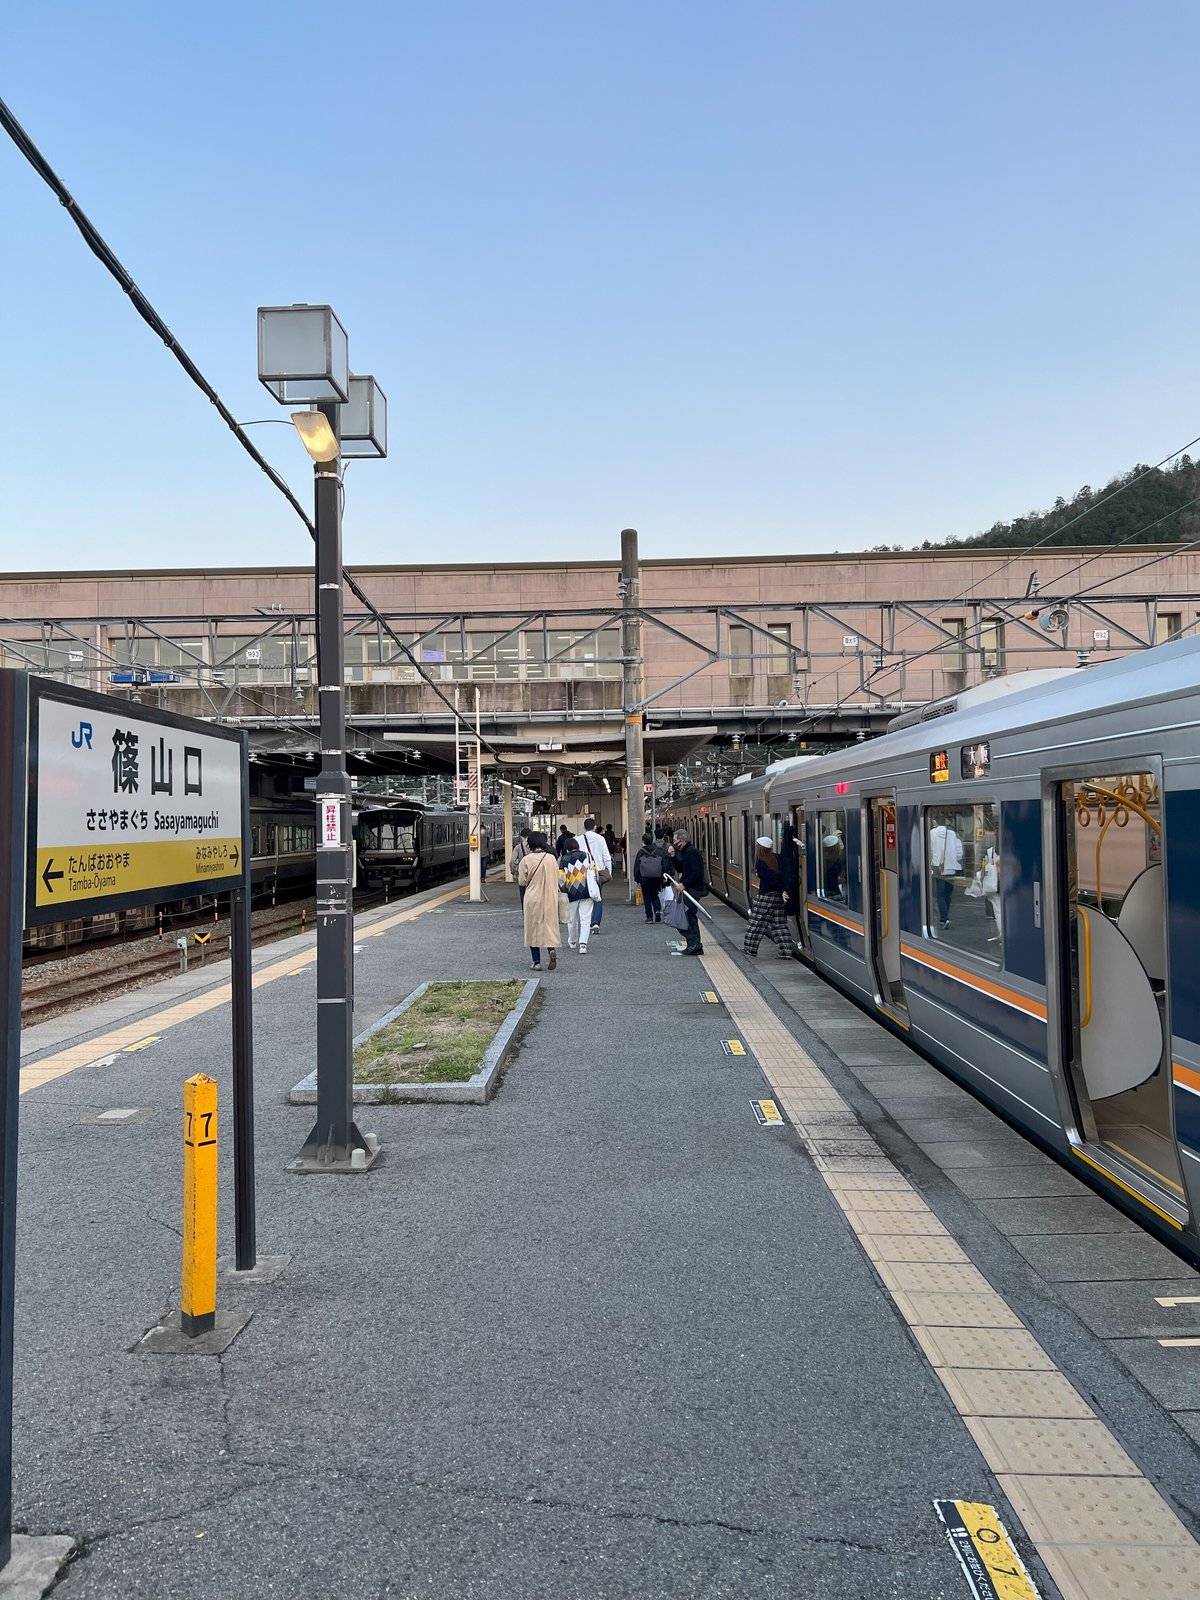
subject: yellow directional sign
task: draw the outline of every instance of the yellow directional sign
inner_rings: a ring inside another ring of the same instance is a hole
[[[34,679],[31,683],[31,769],[27,922],[31,925],[200,892],[214,893],[242,882],[245,868],[242,837],[243,736],[152,709]]]
[[[782,1116],[776,1103],[773,1099],[759,1099],[751,1102],[758,1122],[764,1126],[784,1126]]]
[[[740,1040],[734,1039],[732,1040],[722,1040],[722,1047],[728,1055],[735,1057],[745,1057],[747,1052],[743,1043]]]

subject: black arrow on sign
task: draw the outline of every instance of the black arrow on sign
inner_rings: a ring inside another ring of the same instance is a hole
[[[232,853],[231,854],[232,863],[236,869],[240,859],[240,850],[236,844]]]
[[[47,860],[46,866],[42,875],[42,880],[48,893],[54,893],[52,881],[61,879],[65,876],[64,871],[51,872],[51,868],[53,864],[53,859],[52,857]]]

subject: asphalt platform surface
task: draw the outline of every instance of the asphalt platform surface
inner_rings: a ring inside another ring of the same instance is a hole
[[[984,1499],[998,1506],[1035,1572],[1038,1566],[967,1432],[792,1131],[759,1127],[749,1101],[766,1091],[757,1067],[723,1054],[724,1012],[701,1002],[701,963],[669,956],[664,930],[613,896],[587,956],[561,952],[559,971],[542,973],[543,1003],[491,1105],[364,1107],[359,1125],[380,1135],[386,1154],[367,1177],[294,1177],[283,1170],[310,1130],[312,1109],[287,1105],[286,1092],[314,1065],[314,967],[255,991],[258,1249],[292,1259],[273,1283],[220,1285],[219,1306],[254,1314],[225,1355],[152,1357],[129,1352],[179,1298],[182,1080],[201,1069],[220,1080],[223,1112],[221,1250],[233,1250],[228,1007],[171,1027],[155,1045],[31,1090],[22,1100],[16,1351],[15,1521],[22,1530],[76,1534],[83,1550],[56,1590],[66,1600],[100,1597],[418,1597],[422,1600],[544,1600],[628,1596],[755,1600],[967,1600],[969,1591],[933,1509],[934,1498]],[[452,902],[364,943],[357,959],[356,1025],[363,1028],[426,979],[527,977],[515,889],[489,882],[487,906]],[[93,1120],[113,1106],[147,1113],[121,1126]],[[154,991],[130,999],[153,1029]]]

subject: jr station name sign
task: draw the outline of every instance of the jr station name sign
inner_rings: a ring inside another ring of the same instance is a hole
[[[28,926],[168,899],[235,888],[243,883],[242,734],[34,678],[30,680],[29,871],[25,920]]]

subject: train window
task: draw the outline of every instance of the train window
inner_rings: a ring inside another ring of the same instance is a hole
[[[842,809],[819,810],[817,818],[818,852],[818,896],[823,899],[844,901],[846,897],[846,811]]]
[[[262,831],[259,825],[253,824],[251,830],[251,847],[253,856],[260,856],[262,853]]]
[[[992,801],[927,808],[925,812],[925,860],[928,884],[926,920],[931,936],[997,964],[1003,963],[998,810]]]
[[[740,846],[741,824],[741,815],[727,815],[726,822],[727,864],[735,869],[740,866],[741,854]]]
[[[435,844],[444,844],[447,839],[447,825],[442,823],[436,824],[435,835]]]

